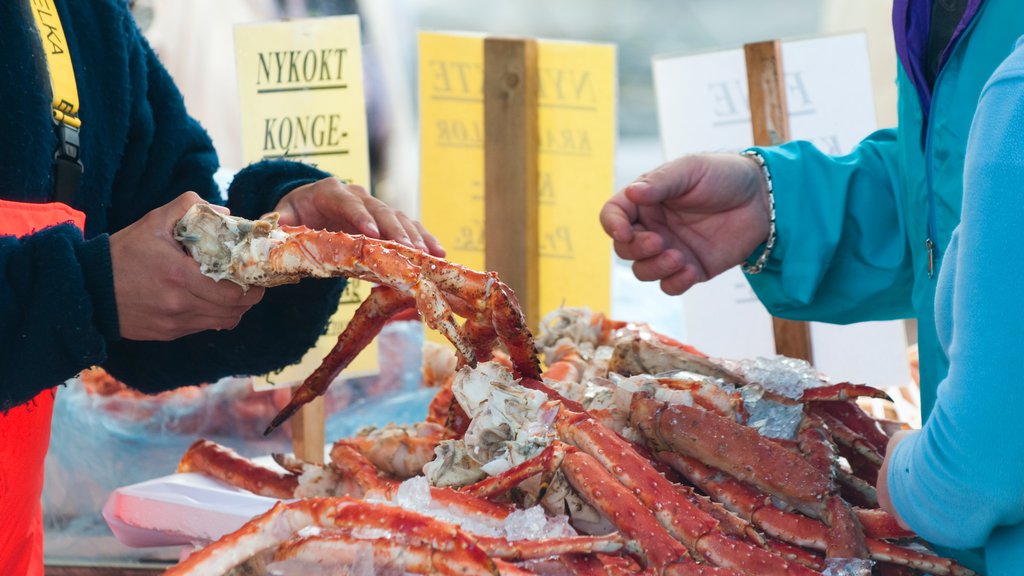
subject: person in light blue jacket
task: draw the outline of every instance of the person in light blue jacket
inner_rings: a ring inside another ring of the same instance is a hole
[[[1024,377],[1020,367],[1024,337],[1024,267],[1019,265],[1024,209],[1024,38],[1013,53],[995,73],[983,91],[969,136],[965,166],[962,216],[943,258],[945,264],[938,279],[935,312],[940,343],[950,365],[948,374],[939,386],[936,405],[921,432],[900,433],[890,441],[886,461],[880,473],[879,500],[908,526],[930,542],[953,548],[984,547],[988,576],[1024,574],[1024,437],[1019,390]]]
[[[675,159],[645,174],[608,200],[601,213],[601,222],[620,258],[634,261],[633,272],[639,280],[658,281],[667,294],[677,294],[734,266],[743,265],[752,288],[773,315],[793,319],[842,323],[915,317],[918,321],[923,422],[928,420],[949,365],[935,328],[935,292],[945,250],[960,219],[968,135],[983,87],[1024,33],[1024,4],[1017,0],[894,0],[893,19],[899,66],[899,126],[870,134],[848,156],[828,156],[807,142],[792,142],[776,147],[752,149],[747,157],[727,154],[698,154]],[[957,558],[972,567],[982,566],[981,560],[962,553]],[[981,394],[989,382],[961,383]],[[959,432],[946,429],[948,443],[958,441]],[[963,476],[965,486],[974,482],[970,476]]]
[[[899,126],[870,134],[848,156],[830,157],[807,142],[798,141],[771,148],[755,148],[770,174],[774,192],[770,198],[761,169],[752,159],[722,154],[698,154],[675,159],[643,175],[609,200],[601,212],[601,221],[619,256],[634,261],[633,271],[641,281],[659,281],[664,292],[675,295],[734,266],[746,263],[749,283],[772,314],[784,318],[840,323],[917,317],[921,367],[922,416],[927,417],[935,400],[935,389],[949,368],[936,337],[933,313],[935,282],[947,243],[960,218],[963,166],[968,131],[982,87],[1024,32],[1024,4],[1012,0],[895,0],[893,18],[899,66]],[[773,246],[766,254],[771,198],[774,202]]]

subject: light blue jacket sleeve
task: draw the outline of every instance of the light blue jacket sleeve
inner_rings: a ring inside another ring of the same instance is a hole
[[[877,131],[866,138],[849,155],[833,157],[825,154],[808,142],[796,141],[778,147],[757,149],[765,159],[773,181],[777,219],[777,243],[765,271],[748,278],[758,297],[774,315],[786,318],[840,323],[908,317],[912,315],[911,298],[913,275],[900,200],[895,128]]]
[[[983,91],[968,141],[962,222],[947,253],[946,268],[940,276],[935,307],[939,336],[950,360],[950,371],[938,389],[937,405],[921,432],[900,443],[890,456],[889,486],[895,508],[914,530],[933,543],[956,548],[986,546],[989,567],[995,575],[994,565],[1024,562],[1024,541],[1020,540],[1024,513],[1024,431],[1021,394],[1024,335],[1024,269],[1020,244],[1024,236],[1024,52],[1019,43],[1016,52],[1006,61]],[[1019,574],[1022,564],[1010,572]]]

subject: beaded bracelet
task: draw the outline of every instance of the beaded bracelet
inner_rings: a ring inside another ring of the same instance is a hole
[[[776,241],[776,217],[774,196],[772,179],[764,158],[756,150],[748,150],[741,153],[741,155],[752,159],[759,165],[767,187],[770,213],[769,234],[765,244],[764,250],[755,262],[750,265],[744,264],[742,268],[743,272],[749,275],[758,274],[763,270],[770,256]]]

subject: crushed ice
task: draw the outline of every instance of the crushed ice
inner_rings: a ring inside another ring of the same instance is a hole
[[[504,519],[502,527],[505,539],[516,540],[576,536],[576,532],[569,524],[569,517],[562,515],[555,517],[548,517],[540,505],[521,510],[517,509]]]
[[[753,386],[747,386],[739,389],[748,417],[746,424],[759,432],[762,436],[781,439],[795,439],[797,429],[803,417],[803,404],[784,404],[771,400],[763,398],[763,389]]]
[[[822,572],[823,576],[870,576],[872,572],[873,561],[869,559],[845,558],[830,558],[825,560],[826,569]]]
[[[748,382],[757,384],[774,393],[792,399],[799,399],[805,389],[824,386],[829,384],[826,377],[817,372],[809,363],[803,360],[777,355],[769,358],[759,357],[753,359],[731,360],[721,361],[725,367],[741,374]]]

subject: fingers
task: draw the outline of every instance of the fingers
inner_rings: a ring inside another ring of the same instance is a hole
[[[662,165],[655,169],[640,176],[607,202],[600,213],[600,221],[606,233],[616,242],[626,243],[633,241],[634,224],[642,219],[641,208],[657,205],[687,193],[699,180],[704,170],[704,161],[699,157],[682,157]]]
[[[698,283],[708,279],[704,274],[700,272],[696,266],[690,265],[686,265],[679,271],[661,280],[660,285],[661,290],[667,294],[673,296],[682,294]]]
[[[415,249],[423,250],[435,255],[444,255],[444,250],[434,236],[425,230],[422,224],[371,195],[361,186],[344,184],[333,177],[297,188],[286,195],[278,205],[282,223],[301,224],[318,229],[339,230],[349,233],[365,235],[369,237],[395,241]]]
[[[422,223],[414,222],[426,247],[428,253],[434,256],[441,257],[443,258],[446,254],[446,251],[437,238],[423,227]]]
[[[623,191],[611,197],[602,208],[599,215],[600,222],[605,232],[617,243],[628,243],[633,241],[633,224],[638,216],[637,206],[625,196]]]
[[[200,274],[197,262],[193,272],[187,275],[185,287],[189,294],[210,306],[204,310],[196,310],[197,314],[218,315],[214,310],[218,308],[243,308],[247,309],[258,303],[265,293],[265,289],[261,287],[251,287],[247,291],[243,291],[242,287],[229,281],[217,281]]]
[[[339,229],[351,233],[357,233],[376,238],[381,236],[381,224],[374,212],[381,213],[380,201],[374,198],[359,185],[345,185],[333,177],[316,182],[313,186],[313,205],[317,212],[327,220],[325,227],[329,229]],[[394,223],[388,223],[393,227]]]
[[[663,292],[670,295],[679,295],[700,282],[706,281],[708,277],[699,263],[688,258],[677,250],[669,249],[658,253],[651,257],[634,262],[632,269],[636,279],[643,281],[658,281]]]
[[[631,229],[632,240],[628,242],[613,242],[614,251],[621,259],[638,261],[654,257],[666,250],[666,240],[661,234],[645,230],[635,224]]]
[[[410,233],[410,228],[415,231],[414,227],[408,224],[409,220],[405,215],[395,210],[376,198],[368,197],[366,201],[370,212],[380,231],[378,238],[395,241],[410,247],[417,248]],[[416,237],[419,238],[419,233],[415,232]]]
[[[697,155],[680,157],[665,163],[655,169],[640,176],[635,181],[624,188],[623,193],[630,201],[642,205],[651,205],[666,201],[684,194],[693,188],[700,180],[707,168],[704,156]]]
[[[662,280],[681,271],[687,263],[681,254],[675,250],[666,250],[650,258],[633,262],[632,269],[637,280],[646,281]]]
[[[428,251],[428,249],[420,229],[416,222],[401,212],[396,212],[396,215],[406,235],[409,237],[411,245],[419,250]]]

